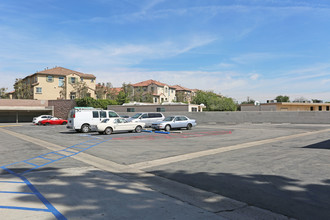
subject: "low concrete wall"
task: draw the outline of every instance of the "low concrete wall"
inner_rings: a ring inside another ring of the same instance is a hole
[[[330,124],[330,112],[241,112],[236,112],[163,112],[164,116],[175,115],[185,115],[191,118],[196,119],[198,124],[229,124],[252,123],[281,123],[304,124]],[[118,112],[118,114],[123,115],[127,115],[131,116],[136,113]]]

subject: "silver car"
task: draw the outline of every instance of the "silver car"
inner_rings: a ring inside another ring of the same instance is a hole
[[[197,125],[195,119],[190,119],[186,116],[178,115],[180,116],[170,116],[166,117],[163,121],[152,123],[151,127],[157,130],[162,130],[169,131],[172,129],[178,129],[185,128],[188,130]]]

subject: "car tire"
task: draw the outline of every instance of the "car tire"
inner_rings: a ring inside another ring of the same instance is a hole
[[[169,132],[171,130],[171,126],[170,125],[166,125],[164,129],[165,131]]]
[[[62,125],[66,125],[67,123],[68,122],[63,122]]]
[[[45,126],[50,124],[51,123],[47,122],[43,125]]]
[[[135,129],[136,134],[137,133],[141,133],[142,129],[142,127],[138,125]]]
[[[186,128],[188,129],[186,130],[191,130],[192,129],[192,125],[189,123]]]
[[[104,132],[104,134],[109,135],[113,132],[113,129],[111,127],[107,127]]]
[[[90,130],[90,126],[88,124],[84,124],[83,126],[82,124],[81,131],[83,133],[88,133]]]

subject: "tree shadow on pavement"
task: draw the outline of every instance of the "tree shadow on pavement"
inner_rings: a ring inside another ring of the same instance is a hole
[[[124,173],[114,174],[89,167],[82,167],[78,168],[56,169],[45,168],[29,173],[26,177],[66,218],[71,219],[189,219],[211,219],[218,216],[201,209],[194,208],[188,204],[161,193],[157,193],[150,189],[157,188],[151,176],[139,174]],[[330,179],[325,179],[319,184],[302,184],[297,180],[281,176],[271,175],[239,175],[228,173],[190,173],[183,171],[170,172],[162,170],[152,172],[153,174],[201,189],[231,198],[261,208],[290,217],[301,219],[330,219]],[[17,200],[24,203],[31,198],[27,195],[20,195]],[[7,176],[6,172],[2,172],[0,178]]]

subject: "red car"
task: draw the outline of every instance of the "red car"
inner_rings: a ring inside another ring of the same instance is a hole
[[[67,124],[67,120],[66,120],[59,118],[54,117],[49,119],[43,120],[38,122],[39,125],[63,125]]]

